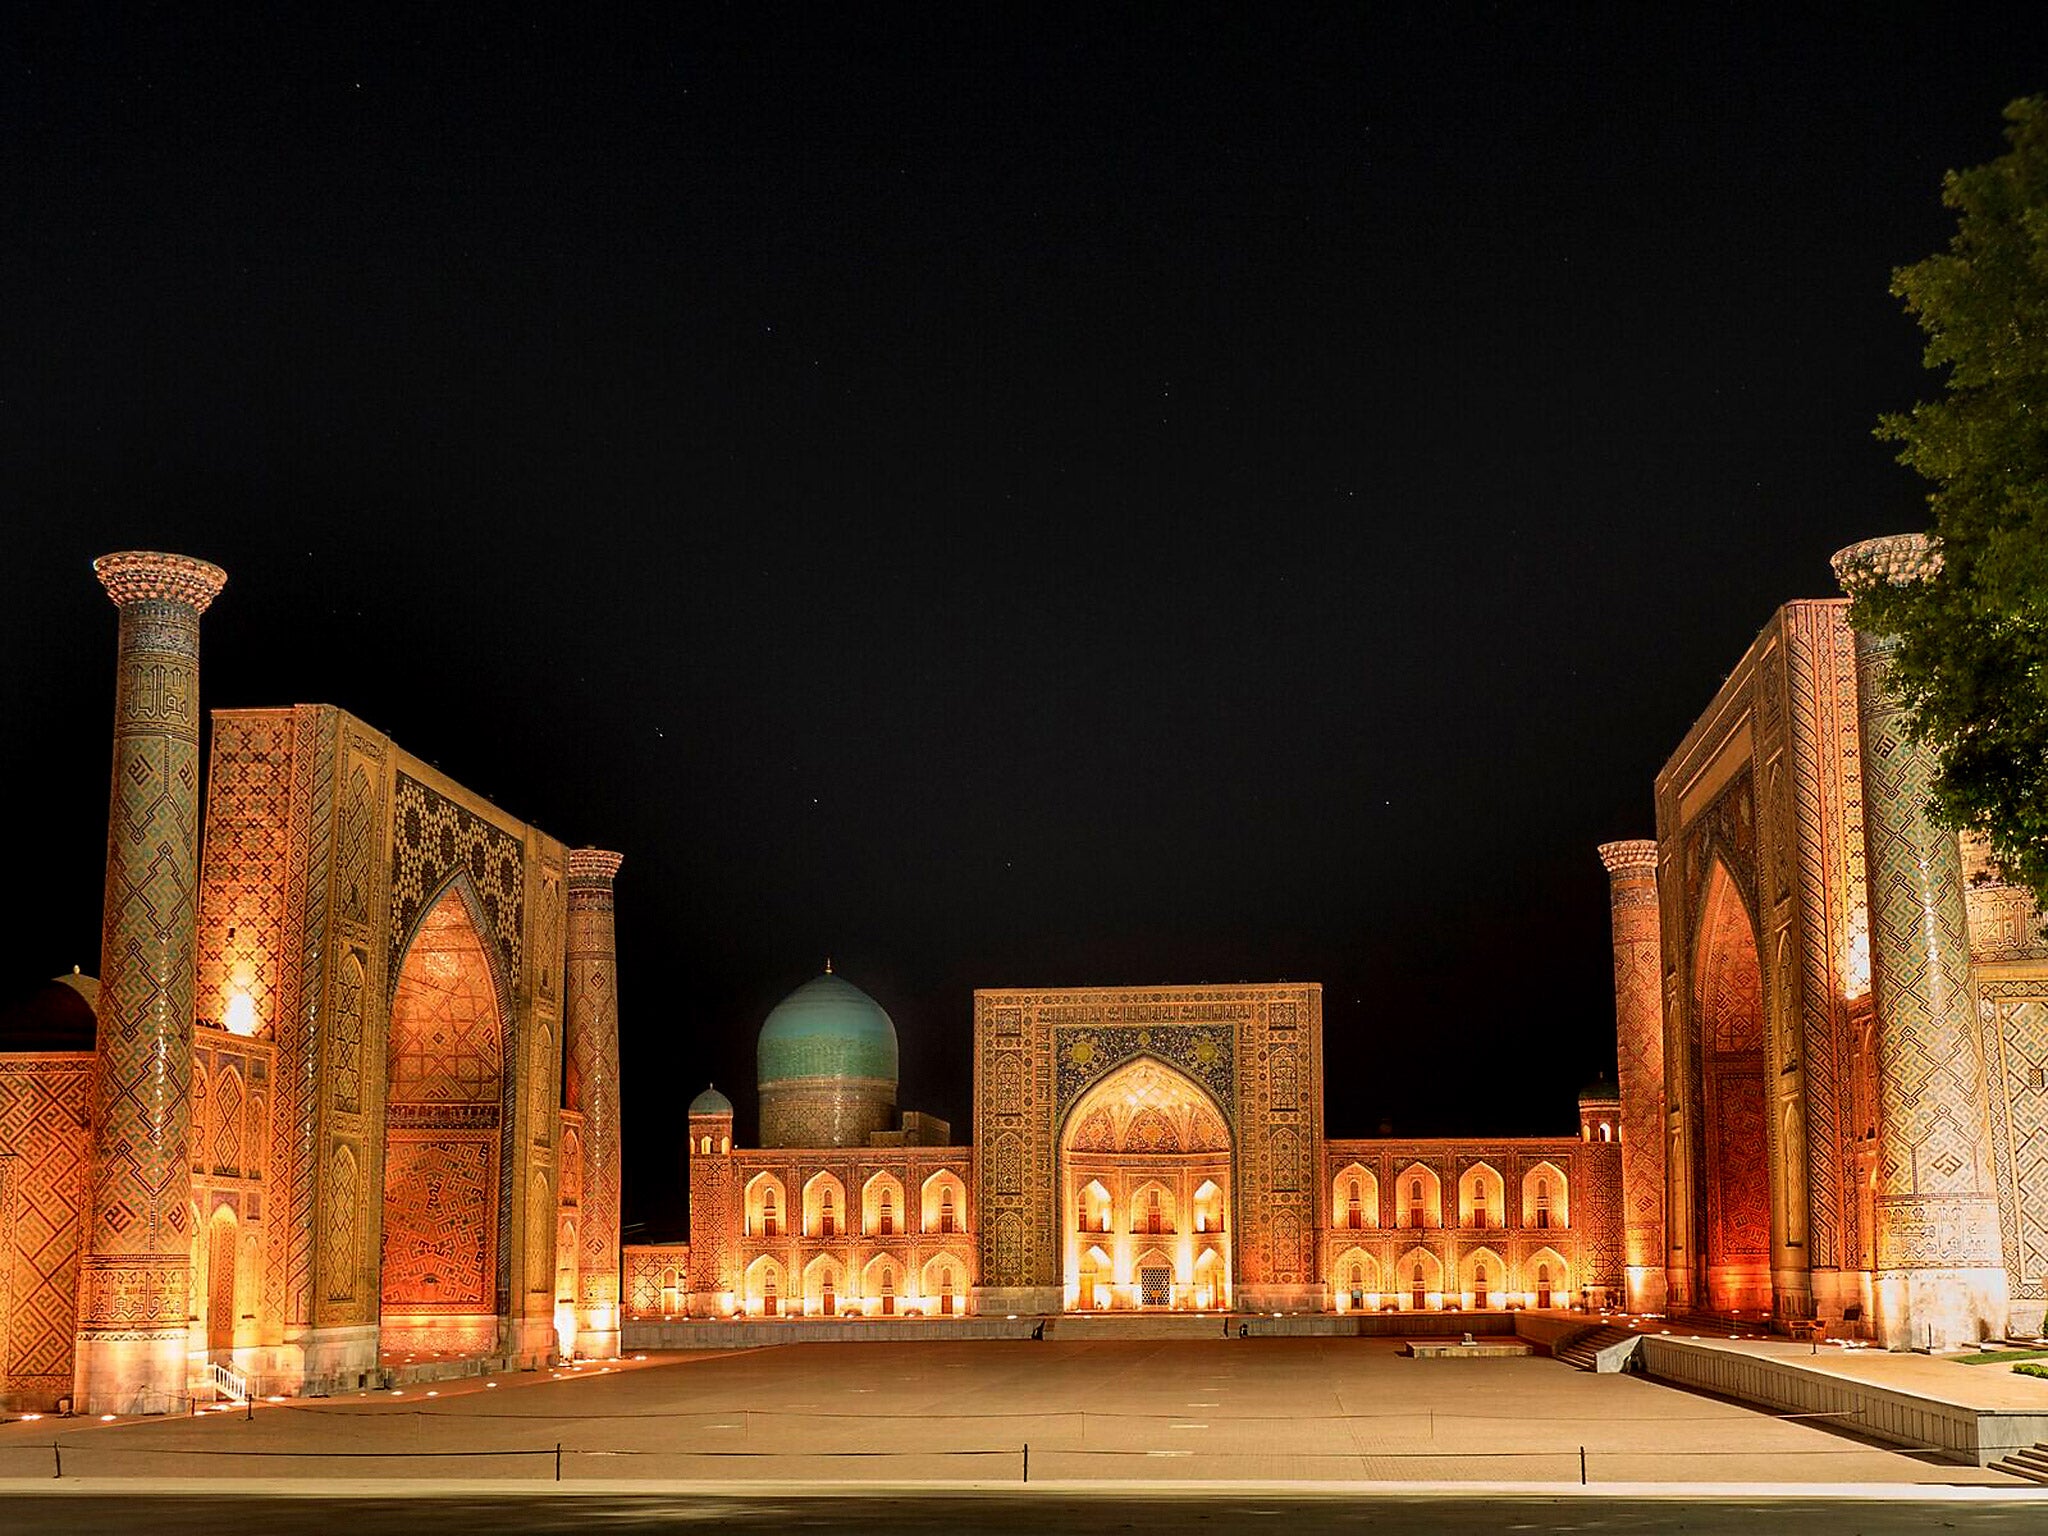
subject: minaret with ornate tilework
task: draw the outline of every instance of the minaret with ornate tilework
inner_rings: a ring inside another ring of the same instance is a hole
[[[1991,1166],[1989,1102],[1971,1000],[1969,939],[1958,841],[1926,814],[1935,766],[1932,748],[1909,735],[1906,709],[1888,681],[1899,638],[1858,629],[1855,636],[1872,970],[1877,1013],[1878,1150],[1874,1204],[1876,1327],[1887,1347],[1954,1348],[2004,1330],[2008,1303]],[[1867,540],[1838,553],[1832,561],[1839,581],[1852,598],[1880,583],[1903,584],[1927,579],[1939,570],[1939,555],[1921,534]]]
[[[620,1347],[620,1217],[621,1169],[617,968],[613,883],[623,857],[614,852],[582,847],[567,854],[566,1033],[569,1105],[582,1114],[580,1223],[578,1229],[575,1354],[593,1358],[616,1358]]]
[[[114,736],[96,1050],[91,1099],[91,1163],[83,1232],[76,1373],[80,1405],[90,1412],[169,1412],[186,1393],[190,1226],[190,1091],[195,993],[200,796],[198,683],[200,617],[227,580],[222,569],[184,556],[151,551],[104,555],[93,568],[119,610]]]
[[[1629,840],[1600,845],[1598,852],[1609,875],[1621,1123],[1621,1146],[1627,1307],[1636,1312],[1663,1312],[1666,1297],[1664,1052],[1660,979],[1661,945],[1657,882],[1658,844],[1652,840]]]

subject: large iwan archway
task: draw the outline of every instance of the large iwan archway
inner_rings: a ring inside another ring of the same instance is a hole
[[[430,1352],[485,1355],[499,1348],[501,1316],[508,1308],[499,1243],[501,1136],[505,1076],[503,1010],[500,989],[475,916],[459,881],[446,890],[421,921],[402,962],[392,1007],[388,1042],[380,1316],[382,1352],[388,1357]]]
[[[1754,926],[1734,880],[1717,860],[1710,875],[1701,915],[1696,970],[1696,1055],[1700,1076],[1702,1233],[1700,1291],[1713,1311],[1766,1310],[1772,1306],[1770,1185],[1764,1003],[1759,952]]]
[[[1074,1105],[1060,1139],[1065,1306],[1070,1310],[1155,1309],[1194,1310],[1228,1307],[1231,1289],[1231,1141],[1226,1119],[1213,1098],[1190,1077],[1150,1057],[1141,1057],[1107,1076]]]

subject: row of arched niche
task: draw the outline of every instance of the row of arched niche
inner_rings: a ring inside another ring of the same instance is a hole
[[[839,1178],[826,1171],[814,1175],[804,1183],[794,1230],[785,1185],[775,1173],[763,1171],[749,1180],[744,1189],[744,1235],[755,1238],[792,1236],[821,1237],[906,1235],[913,1230],[903,1183],[890,1172],[876,1173],[863,1184],[857,1223],[849,1208],[845,1188]],[[966,1230],[966,1187],[958,1173],[943,1168],[929,1176],[920,1187],[915,1229],[925,1234],[948,1235]]]
[[[1337,1229],[1440,1228],[1446,1225],[1441,1179],[1434,1171],[1417,1161],[1393,1178],[1393,1199],[1382,1208],[1379,1180],[1372,1171],[1354,1163],[1338,1171],[1332,1183],[1331,1224]],[[1570,1227],[1569,1180],[1556,1164],[1545,1161],[1532,1166],[1521,1178],[1519,1220],[1511,1220],[1503,1175],[1484,1162],[1475,1164],[1458,1176],[1455,1226],[1476,1231],[1517,1226],[1539,1230]]]
[[[1337,1255],[1331,1270],[1333,1298],[1338,1311],[1494,1310],[1518,1307],[1543,1308],[1569,1305],[1573,1300],[1571,1269],[1558,1251],[1545,1247],[1523,1260],[1518,1275],[1498,1254],[1487,1248],[1477,1248],[1456,1262],[1455,1283],[1447,1287],[1445,1265],[1440,1255],[1416,1246],[1383,1270],[1378,1258],[1357,1247]]]
[[[792,1288],[787,1268],[774,1256],[760,1255],[748,1265],[743,1275],[742,1310],[750,1316],[948,1316],[967,1312],[965,1260],[953,1253],[940,1253],[914,1268],[892,1255],[875,1255],[852,1277],[847,1266],[831,1255],[817,1255],[801,1268],[798,1287]]]

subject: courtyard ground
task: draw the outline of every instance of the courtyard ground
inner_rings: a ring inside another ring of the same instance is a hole
[[[220,1483],[312,1479],[556,1479],[575,1482],[1022,1482],[1048,1483],[1251,1481],[1566,1484],[1595,1484],[1887,1484],[1974,1484],[2023,1489],[2002,1474],[1870,1446],[1807,1419],[1780,1417],[1629,1376],[1586,1374],[1549,1359],[1417,1360],[1400,1357],[1393,1339],[816,1344],[649,1359],[606,1371],[527,1373],[331,1399],[256,1405],[255,1412],[107,1423],[45,1419],[0,1427],[0,1476],[18,1490],[61,1469],[66,1480],[198,1478]]]

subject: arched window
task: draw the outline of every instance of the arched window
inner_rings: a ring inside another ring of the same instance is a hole
[[[779,1215],[776,1195],[774,1189],[764,1191],[762,1203],[762,1231],[764,1236],[773,1237],[779,1235]]]
[[[829,1274],[822,1278],[821,1287],[821,1309],[824,1316],[831,1317],[837,1314],[836,1294],[833,1281]]]
[[[953,1279],[952,1272],[949,1267],[942,1267],[938,1273],[940,1292],[940,1311],[942,1315],[952,1315],[954,1308]]]
[[[941,1192],[940,1220],[939,1229],[942,1234],[950,1234],[956,1232],[956,1221],[953,1195],[950,1185]]]
[[[722,1154],[730,1152],[730,1136],[723,1136],[719,1138],[718,1152]]]
[[[779,1303],[776,1278],[772,1271],[763,1278],[762,1297],[764,1314],[770,1316],[778,1315]]]
[[[1409,1227],[1419,1228],[1424,1225],[1423,1186],[1420,1178],[1411,1180],[1409,1187]]]
[[[1413,1267],[1411,1279],[1411,1297],[1412,1305],[1415,1310],[1425,1310],[1427,1305],[1427,1286],[1425,1272],[1422,1263],[1418,1262]]]
[[[1146,1216],[1146,1233],[1153,1235],[1161,1234],[1162,1229],[1161,1192],[1155,1187],[1149,1192]]]
[[[1536,1191],[1535,1223],[1538,1228],[1547,1229],[1551,1224],[1550,1185],[1547,1177],[1537,1180]]]
[[[895,1287],[892,1269],[884,1267],[880,1276],[880,1293],[881,1311],[883,1315],[893,1315],[895,1311]]]
[[[885,1236],[894,1234],[894,1215],[893,1192],[885,1188],[881,1193],[878,1214],[878,1225],[880,1234]]]
[[[1363,1226],[1362,1194],[1359,1180],[1353,1179],[1348,1183],[1348,1205],[1347,1226],[1352,1229],[1359,1229]]]
[[[1474,1227],[1483,1229],[1489,1225],[1488,1188],[1483,1179],[1475,1182],[1472,1214]]]
[[[828,1189],[822,1193],[820,1215],[821,1235],[828,1238],[836,1235],[836,1212],[834,1194]]]
[[[1537,1308],[1549,1308],[1552,1303],[1550,1266],[1546,1263],[1540,1263],[1537,1268],[1536,1297]]]
[[[1482,1309],[1486,1306],[1489,1287],[1488,1273],[1484,1264],[1475,1264],[1474,1277],[1474,1306]]]

